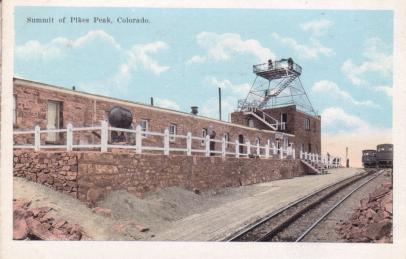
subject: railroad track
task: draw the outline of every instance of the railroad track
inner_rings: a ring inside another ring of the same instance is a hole
[[[282,208],[249,226],[239,232],[224,240],[224,241],[237,242],[235,241],[244,242],[250,241],[257,242],[265,241],[278,242],[299,242],[330,213],[340,204],[353,193],[367,183],[373,180],[386,170],[369,170],[361,174],[347,178],[308,195]]]

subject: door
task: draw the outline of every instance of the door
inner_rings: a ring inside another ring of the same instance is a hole
[[[60,121],[60,102],[54,101],[48,101],[47,120],[47,129],[59,129]],[[52,132],[47,134],[47,141],[49,141],[54,142],[58,140],[58,133]]]
[[[242,144],[244,144],[244,136],[243,135],[239,135],[238,140],[239,138],[239,143]],[[240,144],[239,149],[239,153],[243,153],[244,151],[244,146],[241,146]]]

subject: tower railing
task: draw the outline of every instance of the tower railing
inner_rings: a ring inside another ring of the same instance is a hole
[[[296,73],[301,74],[302,70],[302,67],[299,65],[293,62],[290,65],[287,59],[282,59],[282,60],[265,63],[254,65],[253,66],[253,72],[257,74],[258,73],[264,72],[272,70],[276,70],[283,69],[295,71]]]

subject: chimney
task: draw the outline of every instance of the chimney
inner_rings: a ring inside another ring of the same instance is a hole
[[[196,106],[192,106],[191,108],[191,112],[193,115],[197,115],[198,113],[198,107]]]

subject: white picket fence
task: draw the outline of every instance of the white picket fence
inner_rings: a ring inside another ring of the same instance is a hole
[[[316,163],[320,163],[324,165],[328,168],[336,168],[341,167],[342,159],[341,157],[324,155],[321,155],[310,153],[300,151],[300,153],[299,158],[306,161]]]
[[[243,157],[256,156],[267,159],[272,157],[282,159],[289,158],[296,158],[295,149],[290,146],[285,148],[282,147],[278,148],[269,139],[265,145],[253,144],[248,141],[244,143],[226,141],[224,137],[221,139],[212,139],[207,135],[205,138],[194,136],[189,131],[186,135],[170,134],[169,129],[165,129],[163,133],[159,132],[143,131],[139,124],[135,130],[129,129],[110,127],[106,121],[101,121],[101,125],[92,127],[75,127],[71,124],[68,124],[66,129],[41,129],[38,125],[32,130],[16,130],[13,132],[14,136],[19,135],[33,135],[34,139],[34,144],[14,144],[14,149],[33,149],[36,151],[43,149],[64,149],[71,152],[75,149],[100,149],[101,152],[107,152],[109,148],[127,149],[134,150],[138,155],[150,151],[156,151],[163,152],[164,155],[168,155],[172,152],[182,152],[189,156],[193,154],[203,154],[206,156],[214,155],[224,157],[228,156],[239,157]],[[314,154],[300,151],[299,159],[316,163],[321,163],[329,168],[337,167],[341,166],[341,157]],[[100,143],[86,144],[73,144],[74,133],[87,132],[100,131]],[[109,131],[124,132],[135,135],[135,144],[109,144]],[[41,134],[47,134],[49,133],[66,133],[66,142],[64,145],[47,144],[41,144]],[[143,139],[149,136],[157,136],[163,138],[162,145],[158,146],[143,145]],[[186,147],[174,147],[170,145],[177,139],[186,139]],[[209,145],[213,142],[221,144],[221,150],[211,150]],[[192,141],[197,141],[204,144],[194,145],[203,148],[193,148]],[[246,152],[240,152],[240,147],[244,148]],[[234,146],[232,149],[227,146]]]
[[[266,145],[252,144],[248,141],[244,143],[226,141],[224,137],[221,139],[212,139],[207,135],[205,138],[194,136],[189,131],[186,135],[170,134],[169,129],[165,129],[163,133],[159,132],[143,131],[139,124],[135,129],[127,129],[110,127],[106,121],[102,121],[100,126],[90,127],[75,127],[71,124],[68,124],[66,129],[41,129],[38,125],[32,130],[15,130],[13,135],[33,135],[34,139],[34,143],[29,145],[25,144],[14,144],[14,149],[33,149],[36,151],[43,149],[64,149],[67,151],[71,151],[75,149],[88,149],[86,148],[98,149],[102,152],[107,152],[109,148],[129,149],[134,150],[138,155],[150,151],[162,151],[164,155],[168,155],[172,152],[182,152],[189,156],[198,153],[203,154],[206,156],[215,155],[224,157],[228,156],[241,157],[257,156],[265,159],[273,157],[282,159],[289,158],[295,158],[295,150],[291,146],[284,148],[283,147],[277,148],[269,139]],[[94,131],[100,131],[100,143],[86,144],[73,144],[74,134],[85,131],[91,132]],[[113,144],[108,143],[109,137],[109,131],[126,132],[135,135],[135,144]],[[46,134],[48,133],[66,133],[66,143],[63,145],[45,144],[41,144],[41,134]],[[163,137],[162,145],[158,146],[143,145],[144,138],[150,136],[154,136]],[[186,146],[182,147],[174,147],[170,145],[177,139],[186,139]],[[213,142],[221,144],[221,150],[211,150],[209,145]],[[204,144],[197,144],[194,149],[191,141],[197,141]],[[244,148],[245,152],[240,152],[240,147]],[[202,148],[195,148],[197,146]]]

